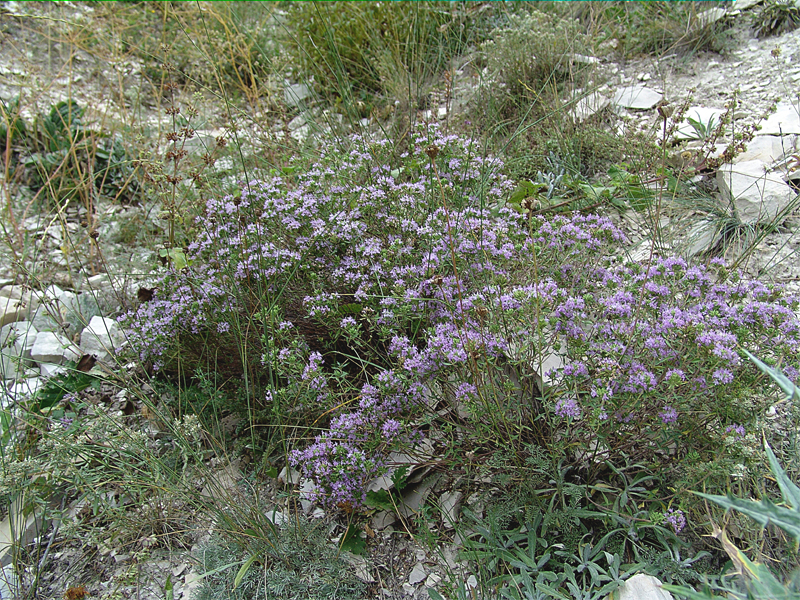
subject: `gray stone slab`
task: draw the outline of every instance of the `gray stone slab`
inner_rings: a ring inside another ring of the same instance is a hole
[[[796,151],[797,145],[798,135],[791,135],[780,136],[772,135],[760,135],[755,137],[752,141],[748,143],[746,151],[734,158],[733,164],[749,161],[757,160],[769,165],[780,160]]]
[[[299,84],[294,84],[287,86],[284,90],[284,99],[287,105],[291,107],[297,107],[312,96],[313,92],[306,84],[301,83]]]
[[[800,109],[791,103],[782,102],[777,105],[777,110],[762,124],[761,129],[757,131],[757,135],[771,135],[800,134]]]
[[[108,362],[112,357],[116,348],[120,346],[124,340],[124,336],[116,320],[107,317],[93,316],[90,321],[87,327],[82,330],[80,341],[80,347],[83,353],[96,356],[99,361]]]
[[[619,588],[607,597],[607,600],[673,600],[673,596],[668,592],[662,589],[662,583],[656,577],[640,573],[630,578]]]
[[[654,108],[663,98],[662,94],[652,89],[642,85],[624,87],[618,90],[613,97],[613,103],[621,107],[636,110],[646,110]]]
[[[795,200],[796,194],[778,174],[765,172],[765,164],[759,161],[745,161],[734,165],[726,164],[717,171],[717,181],[724,204],[733,201],[738,218],[744,223],[771,222]]]
[[[68,361],[75,361],[80,359],[81,355],[73,343],[64,337],[50,331],[43,331],[38,334],[35,342],[31,350],[31,357],[34,361],[58,364],[62,364]]]

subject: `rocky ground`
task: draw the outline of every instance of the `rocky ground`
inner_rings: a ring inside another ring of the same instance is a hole
[[[800,290],[800,265],[794,254],[800,239],[794,232],[800,221],[793,213],[800,175],[796,172],[800,118],[800,31],[756,40],[749,25],[748,7],[739,1],[728,9],[734,24],[730,49],[724,54],[707,53],[615,62],[602,58],[597,65],[606,83],[575,105],[576,119],[609,105],[616,116],[615,126],[657,132],[663,124],[658,108],[666,103],[675,108],[692,96],[687,116],[707,123],[736,99],[735,127],[762,126],[746,151],[713,172],[703,174],[721,206],[734,211],[743,226],[771,220],[779,227],[760,241],[755,254],[742,266],[751,274],[771,277]],[[0,340],[5,407],[42,386],[66,361],[93,354],[100,364],[112,365],[109,352],[123,341],[116,322],[102,315],[114,316],[147,284],[147,272],[155,260],[154,250],[115,241],[127,221],[138,215],[161,227],[157,212],[143,207],[98,206],[97,232],[103,243],[102,256],[70,256],[64,240],[67,233],[81,236],[80,213],[59,221],[30,215],[20,224],[37,248],[21,267],[40,276],[44,289],[33,291],[19,284],[17,265],[7,250],[0,250]],[[381,511],[370,520],[368,552],[362,556],[348,555],[354,570],[370,587],[372,598],[428,598],[427,589],[459,573],[470,587],[476,580],[457,559],[453,525],[463,504],[480,513],[477,496],[464,498],[446,473],[432,479],[424,468],[412,474],[405,508],[397,515]],[[83,585],[91,598],[188,599],[199,584],[200,567],[184,548],[162,549],[139,545],[135,550],[114,546],[114,531],[107,531],[108,545],[61,544],[57,526],[32,517],[16,524],[29,545],[49,549],[43,556],[48,564],[39,582],[40,598],[62,598],[69,587]],[[0,93],[5,101],[35,81],[52,80],[40,102],[44,107],[63,97],[67,90],[86,105],[113,113],[121,108],[104,100],[97,57],[81,56],[71,80],[47,71],[54,65],[40,59],[34,46],[26,51],[36,72],[20,68],[15,56],[26,40],[6,35],[0,43]],[[665,209],[661,227],[682,224],[675,246],[694,254],[718,243],[722,234],[714,229],[706,212],[687,207],[680,213]],[[416,513],[427,499],[434,499],[448,518],[433,525],[440,544],[435,553],[413,535]],[[294,473],[283,471],[275,481],[263,483],[262,495],[269,498],[277,521],[295,508],[280,492],[301,484]],[[651,253],[650,228],[637,213],[615,216],[639,244],[633,252],[640,257]],[[132,421],[142,416],[129,413],[127,395],[109,386],[107,398],[96,406],[115,418]],[[0,587],[1,598],[12,598],[14,575],[8,565],[8,524],[19,517],[12,508],[0,531],[0,550],[5,578],[11,583]],[[210,465],[221,485],[233,494],[246,466],[237,462]],[[22,3],[6,2],[0,20],[16,14],[21,22],[30,17]],[[702,152],[702,140],[691,140],[680,149],[688,164]],[[289,128],[294,136],[309,135],[303,125],[320,113],[303,113]],[[189,539],[194,550],[206,537],[207,525],[195,523]],[[91,7],[75,4],[72,19],[91,19]],[[683,122],[677,130],[678,137],[698,138],[698,131]],[[132,63],[113,67],[131,73],[142,66]],[[330,538],[343,535],[341,526],[331,525]],[[432,119],[443,115],[444,105],[426,115]],[[306,94],[301,83],[292,88],[294,96]],[[157,121],[155,111],[142,117]],[[774,103],[777,112],[767,114]],[[718,143],[718,155],[726,143]],[[213,128],[204,133],[213,138]]]

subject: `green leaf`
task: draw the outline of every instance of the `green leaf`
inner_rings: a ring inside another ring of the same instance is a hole
[[[253,563],[258,560],[258,554],[252,554],[247,560],[240,568],[235,577],[234,582],[233,589],[237,588],[249,570]]]
[[[432,600],[445,600],[435,589],[431,588],[427,588],[427,591],[429,595]]]
[[[725,596],[717,596],[712,594],[710,590],[705,590],[702,592],[698,592],[688,587],[668,584],[663,584],[661,588],[666,591],[675,594],[679,597],[683,597],[689,600],[725,600]],[[609,600],[614,600],[617,596],[611,595],[609,596]]]
[[[366,548],[366,539],[361,536],[361,531],[357,528],[350,525],[341,540],[340,545],[340,550],[350,552],[357,555],[363,554]]]
[[[56,405],[66,394],[79,392],[90,387],[98,388],[101,380],[97,377],[88,373],[75,370],[49,379],[45,385],[35,393],[33,397],[35,410],[40,411],[44,411],[49,409]],[[71,363],[71,367],[75,368],[75,363]]]
[[[800,511],[800,488],[791,481],[784,470],[782,469],[768,443],[764,440],[765,451],[768,457],[772,472],[776,479],[782,494],[783,500],[797,511]]]
[[[165,600],[174,600],[174,593],[173,586],[171,578],[171,574],[168,574],[164,589],[165,593]]]
[[[776,525],[796,539],[800,539],[800,511],[777,506],[766,499],[759,501],[746,500],[729,496],[713,495],[697,492],[692,492],[697,495],[713,502],[727,509],[735,509],[749,516],[764,527],[770,524]]]
[[[746,349],[742,350],[756,365],[762,372],[770,376],[783,390],[787,395],[786,400],[794,399],[800,401],[800,389],[780,371],[767,365]]]
[[[515,190],[509,198],[508,202],[518,206],[526,198],[535,196],[548,187],[544,184],[531,182],[532,181],[521,181]]]
[[[177,247],[173,248],[164,248],[159,250],[159,256],[163,258],[169,258],[170,262],[174,265],[175,269],[179,271],[187,267],[189,263],[185,254],[182,248]]]

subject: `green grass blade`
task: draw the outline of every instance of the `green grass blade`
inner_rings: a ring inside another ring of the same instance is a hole
[[[239,585],[249,570],[252,565],[258,558],[259,554],[252,554],[248,559],[240,568],[235,577],[234,582],[233,588],[236,589]]]
[[[746,349],[743,349],[744,353],[751,359],[762,372],[770,376],[783,390],[787,395],[786,399],[800,399],[800,391],[788,377],[776,369],[767,365]]]
[[[778,526],[796,539],[800,539],[800,511],[777,506],[767,500],[755,501],[741,499],[729,496],[713,495],[697,492],[692,492],[727,509],[735,509],[749,516],[764,527],[770,524]]]
[[[782,494],[783,500],[797,511],[800,511],[800,488],[790,480],[786,473],[779,464],[775,455],[765,439],[764,444],[772,472],[776,479]]]

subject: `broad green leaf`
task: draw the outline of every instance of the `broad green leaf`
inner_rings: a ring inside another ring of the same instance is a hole
[[[249,570],[252,565],[258,558],[258,554],[252,554],[245,562],[241,567],[235,576],[233,588],[237,588]]]
[[[783,390],[787,395],[786,400],[793,399],[800,400],[800,391],[788,377],[776,369],[767,365],[747,350],[743,349],[745,353],[756,365],[762,372],[770,376]]]
[[[771,470],[777,481],[782,494],[783,500],[797,511],[800,511],[800,488],[791,481],[786,474],[786,472],[782,469],[768,443],[764,440],[765,451],[766,451],[771,468]]]
[[[171,574],[168,574],[164,589],[165,593],[165,600],[174,600],[174,595],[173,584],[171,578]]]
[[[159,250],[159,256],[163,258],[169,258],[176,270],[180,271],[188,265],[188,260],[182,248],[176,247],[174,248],[164,248]]]
[[[712,594],[710,590],[706,590],[702,592],[698,592],[688,587],[668,584],[663,584],[660,588],[675,595],[680,598],[685,598],[689,600],[725,600],[725,596],[719,596]],[[615,596],[612,594],[609,598],[609,600],[614,600]]]
[[[361,535],[361,531],[357,528],[351,525],[350,525],[341,540],[340,545],[340,550],[350,552],[357,555],[363,554],[366,548],[366,540]]]
[[[764,527],[770,524],[778,526],[796,539],[800,539],[800,511],[777,506],[765,499],[760,501],[745,500],[729,496],[713,495],[697,492],[692,492],[697,495],[709,500],[727,509],[735,509],[749,516]]]

